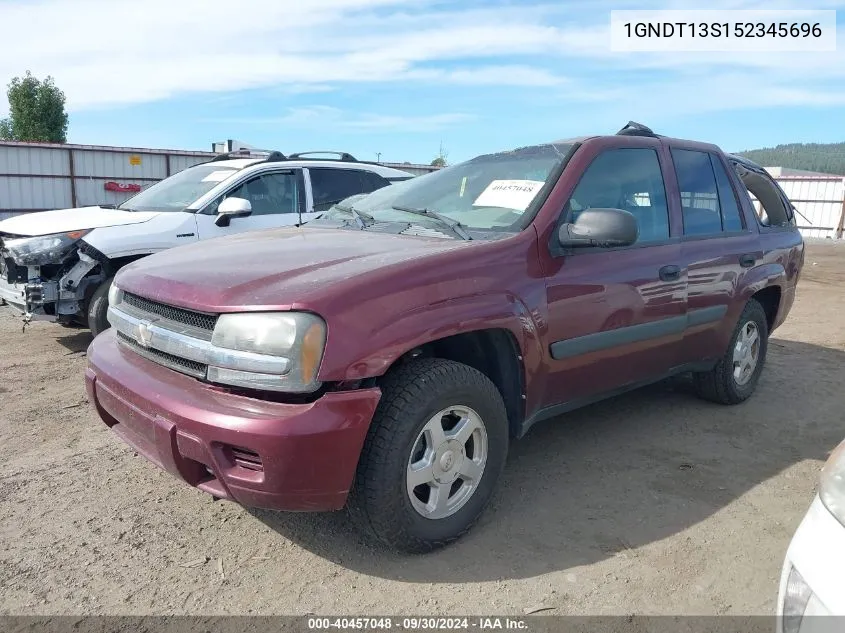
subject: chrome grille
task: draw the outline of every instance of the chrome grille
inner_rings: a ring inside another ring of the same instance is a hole
[[[213,331],[217,320],[217,315],[199,312],[176,307],[152,301],[131,293],[124,292],[122,301],[142,312],[154,315],[201,330]]]
[[[289,358],[215,346],[212,340],[213,330],[201,328],[176,320],[185,313],[204,316],[214,316],[156,303],[124,292],[120,301],[108,307],[108,318],[120,341],[145,358],[186,374],[203,379],[207,378],[211,368],[259,374],[285,375],[290,369]],[[143,310],[138,305],[158,307],[158,312]],[[142,299],[144,303],[128,301],[127,295],[135,299]],[[168,314],[167,318],[158,314]]]
[[[124,344],[132,348],[134,352],[147,359],[172,369],[201,379],[205,378],[207,370],[207,365],[177,356],[155,349],[143,347],[130,337],[121,332],[117,332],[117,338]]]

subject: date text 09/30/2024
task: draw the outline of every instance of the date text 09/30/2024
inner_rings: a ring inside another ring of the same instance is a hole
[[[508,630],[529,631],[529,625],[525,619],[509,617],[403,617],[399,618],[383,617],[309,617],[307,623],[308,630],[320,631],[339,630],[404,630],[409,631],[432,630]]]

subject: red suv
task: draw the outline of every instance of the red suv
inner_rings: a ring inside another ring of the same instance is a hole
[[[450,542],[468,530],[491,499],[511,442],[537,423],[586,404],[682,372],[691,372],[699,395],[724,404],[740,403],[752,394],[763,370],[769,334],[784,321],[791,307],[805,252],[790,202],[764,170],[713,145],[662,137],[632,122],[615,135],[578,138],[485,155],[332,207],[323,217],[302,227],[245,233],[169,250],[123,268],[110,294],[109,329],[90,344],[86,376],[89,398],[106,424],[142,455],[198,489],[248,506],[301,511],[348,509],[364,528],[392,547],[423,552]]]

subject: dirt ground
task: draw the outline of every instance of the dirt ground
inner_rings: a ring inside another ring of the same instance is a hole
[[[515,614],[542,604],[561,614],[772,614],[779,572],[788,541],[811,501],[822,462],[845,434],[845,245],[810,244],[797,300],[788,322],[772,337],[767,368],[754,398],[734,408],[700,402],[677,380],[604,402],[534,428],[526,439],[515,444],[495,503],[465,540],[431,555],[411,558],[373,550],[361,542],[342,514],[312,515],[249,511],[187,487],[134,454],[105,428],[88,406],[82,381],[89,334],[39,322],[22,334],[19,321],[0,311],[0,614]]]

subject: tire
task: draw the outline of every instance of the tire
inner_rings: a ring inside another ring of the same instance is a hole
[[[92,294],[88,304],[87,313],[87,319],[88,325],[93,337],[95,337],[110,327],[107,317],[108,303],[108,294],[114,277],[109,277],[98,286]]]
[[[707,372],[698,372],[693,374],[693,383],[697,395],[705,400],[728,405],[738,404],[749,398],[755,390],[765,363],[768,341],[768,324],[765,311],[758,301],[751,299],[746,305],[739,319],[726,352],[713,369]],[[741,344],[740,338],[749,330],[756,330],[758,343],[756,359],[752,372],[737,376],[736,355],[742,355],[738,348]]]
[[[360,458],[348,505],[351,518],[365,531],[390,548],[409,553],[422,553],[436,549],[456,540],[470,529],[489,502],[505,464],[509,443],[508,420],[503,400],[497,388],[483,373],[461,363],[440,359],[418,359],[401,366],[387,376],[382,384],[382,397],[370,426]],[[440,480],[434,483],[447,492],[444,498],[458,501],[451,510],[443,508],[426,517],[420,509],[426,501],[437,506],[434,486],[422,484],[412,490],[408,479],[412,461],[419,464],[430,461],[425,473],[439,473]],[[436,421],[448,442],[457,425],[450,430],[450,423],[457,418],[444,412],[454,409],[469,424],[467,430],[480,422],[487,437],[475,430],[467,442],[442,443],[431,448],[429,430]],[[486,453],[486,459],[478,478],[465,480],[461,473]],[[457,476],[451,483],[438,482]],[[437,512],[452,512],[445,516],[436,516]]]

